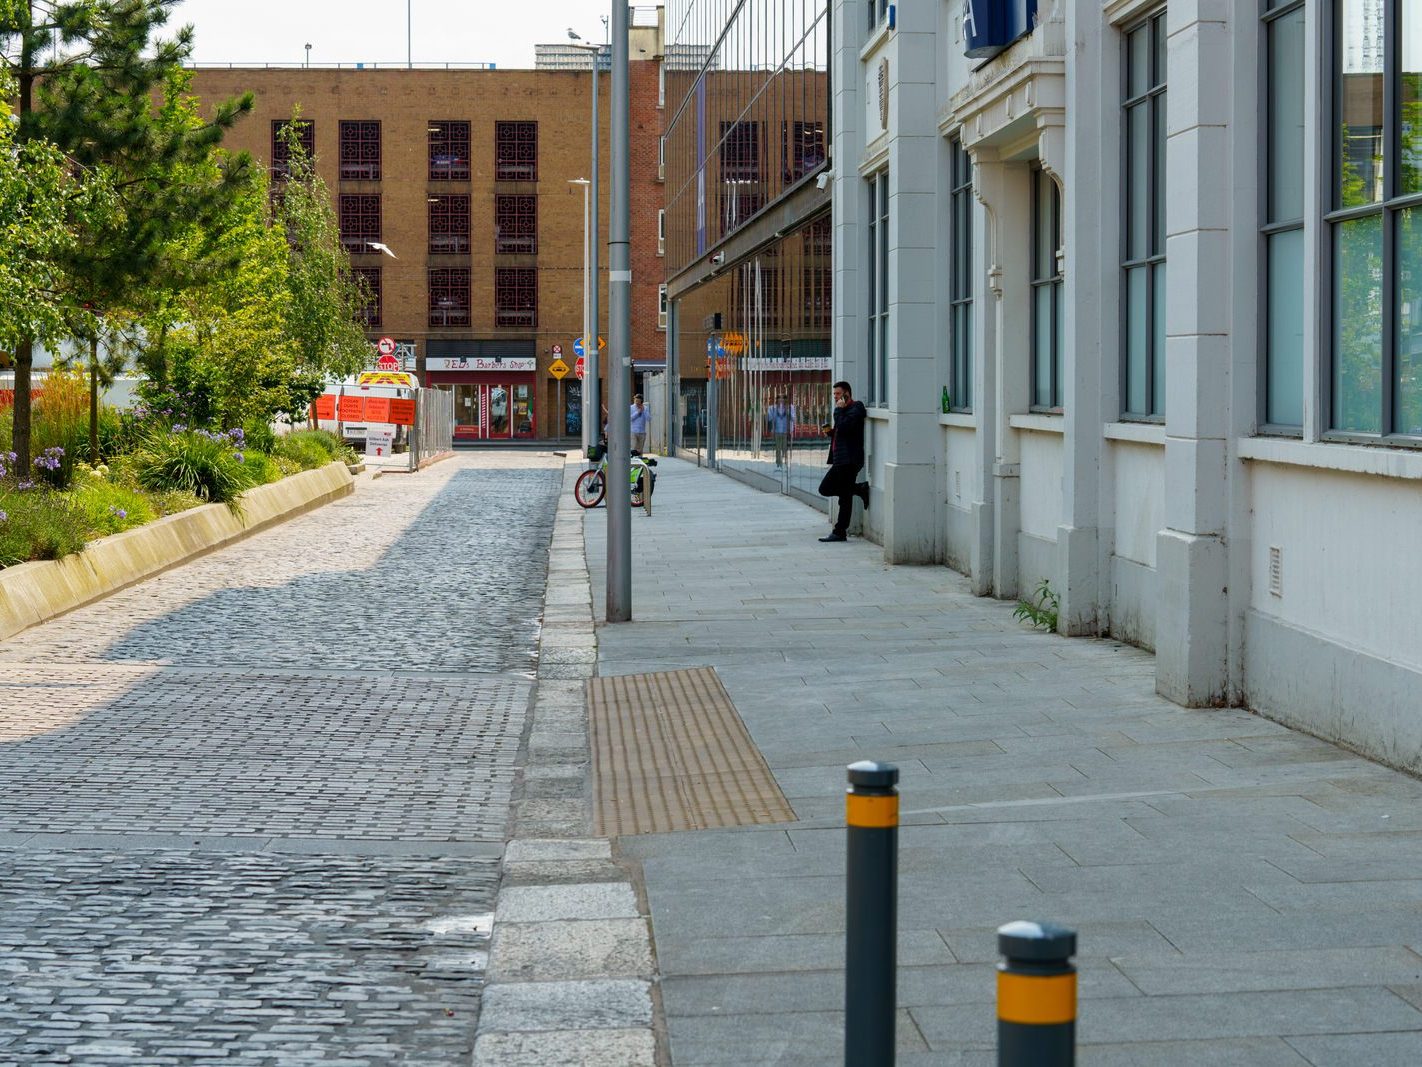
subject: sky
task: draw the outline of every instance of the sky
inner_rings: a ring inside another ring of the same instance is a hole
[[[405,64],[407,53],[407,6],[410,14],[412,51],[414,64],[495,62],[498,67],[532,68],[535,43],[564,42],[569,25],[590,41],[603,41],[602,15],[610,13],[611,3],[600,0],[520,0],[511,4],[498,0],[279,0],[182,0],[174,5],[170,26],[192,24],[196,30],[193,61],[203,65],[221,63],[299,65],[305,60],[305,44],[311,43],[311,64],[357,63]]]

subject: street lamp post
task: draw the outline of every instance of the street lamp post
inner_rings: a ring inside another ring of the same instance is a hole
[[[627,0],[613,0],[612,23],[611,183],[609,243],[609,446],[606,484],[608,514],[606,612],[607,622],[623,622],[632,620],[630,484],[625,472],[630,469],[631,320],[629,86],[629,21]]]
[[[598,282],[599,264],[598,242],[599,226],[599,85],[600,81],[599,62],[601,45],[582,43],[582,37],[569,27],[567,31],[571,47],[591,53],[592,92],[591,97],[591,149],[590,207],[587,239],[590,281],[587,292],[588,312],[585,316],[584,343],[585,374],[583,388],[584,449],[598,442],[601,423],[600,356],[598,340],[599,308]]]
[[[589,227],[590,219],[590,191],[591,183],[587,178],[569,179],[569,184],[583,187],[584,211],[583,254],[583,323],[582,332],[585,340],[591,333],[595,334],[595,327],[590,326],[592,313],[592,300],[596,285],[591,269],[591,262],[594,240]],[[591,422],[586,405],[587,385],[585,379],[583,387],[583,410],[581,414],[582,443],[585,455],[590,445],[596,442],[596,438],[591,436]],[[587,356],[587,340],[584,344],[584,357],[585,374],[589,362]]]

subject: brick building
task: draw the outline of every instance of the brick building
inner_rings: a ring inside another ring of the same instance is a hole
[[[228,147],[247,151],[276,172],[284,165],[278,133],[299,107],[304,140],[332,194],[352,264],[375,293],[366,324],[369,338],[394,337],[427,384],[455,391],[456,437],[465,440],[556,437],[580,427],[580,386],[571,373],[560,384],[549,371],[558,346],[570,366],[583,315],[583,191],[569,180],[588,176],[591,72],[573,70],[198,68],[193,89],[203,99],[220,100],[251,90],[257,107],[227,138]],[[657,228],[662,196],[656,168],[662,128],[658,100],[660,48],[646,39],[631,52],[633,325],[632,358],[637,366],[665,361],[664,333],[658,328],[660,261],[657,257]],[[606,337],[610,74],[602,73],[600,89],[601,176],[604,201],[601,219],[600,332]]]

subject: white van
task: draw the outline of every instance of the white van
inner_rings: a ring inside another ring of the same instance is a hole
[[[335,398],[329,413],[334,417],[318,417],[318,427],[340,434],[346,442],[359,451],[364,448],[368,425],[377,424],[365,416],[365,399],[380,398],[395,400],[414,400],[420,385],[417,375],[412,372],[376,370],[366,371],[337,383],[329,384],[323,392],[322,401],[327,397]],[[360,418],[346,421],[341,418],[343,397],[348,410],[359,400]],[[408,427],[398,424],[395,428],[395,446],[398,451],[408,438]],[[318,416],[325,415],[321,410],[322,402],[318,400]]]

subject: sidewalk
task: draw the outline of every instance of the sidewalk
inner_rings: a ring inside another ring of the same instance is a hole
[[[843,996],[843,766],[870,757],[901,766],[899,1064],[995,1064],[995,927],[1016,918],[1052,919],[1079,930],[1081,1062],[1117,1064],[1356,1064],[1422,1063],[1422,783],[1240,710],[1184,710],[1154,695],[1152,656],[1114,642],[1057,638],[1013,621],[1010,604],[972,597],[963,578],[946,568],[887,567],[872,543],[818,544],[825,518],[805,506],[680,462],[663,460],[653,515],[634,512],[634,623],[598,627],[598,672],[604,676],[713,665],[800,820],[789,825],[618,838],[614,850],[642,867],[673,1063],[839,1063]],[[596,619],[604,618],[606,511],[593,511],[584,524]]]

